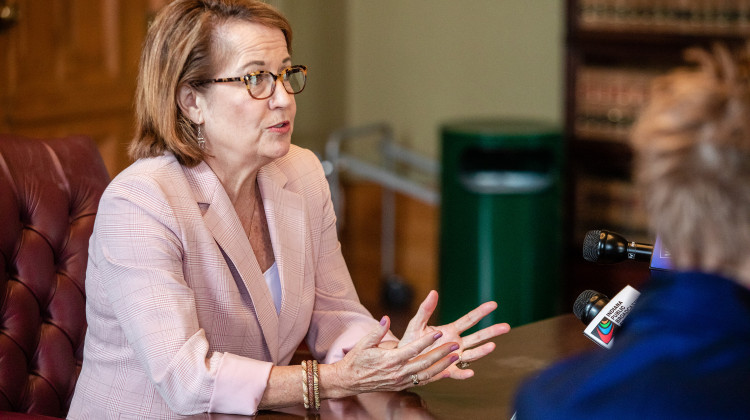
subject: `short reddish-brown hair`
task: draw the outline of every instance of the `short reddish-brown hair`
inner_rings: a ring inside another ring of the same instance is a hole
[[[190,119],[182,113],[177,100],[177,93],[180,86],[188,85],[197,90],[204,89],[197,81],[214,77],[212,73],[225,61],[227,53],[217,35],[217,31],[220,26],[230,20],[246,21],[280,29],[284,35],[288,49],[291,54],[292,32],[289,22],[280,12],[268,4],[255,0],[176,0],[161,10],[149,28],[142,52],[135,99],[136,119],[136,132],[129,148],[130,157],[134,159],[157,156],[170,150],[182,165],[193,166],[205,159],[204,151],[197,145],[196,128]]]

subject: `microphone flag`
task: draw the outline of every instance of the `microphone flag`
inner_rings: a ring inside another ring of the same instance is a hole
[[[636,289],[628,285],[623,289],[608,302],[587,326],[584,330],[584,335],[602,347],[609,349],[613,345],[615,332],[621,326],[624,319],[629,314],[640,294]]]

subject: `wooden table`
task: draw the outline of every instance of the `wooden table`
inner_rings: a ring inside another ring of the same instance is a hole
[[[400,392],[376,392],[342,399],[321,401],[321,410],[316,414],[307,412],[301,405],[272,411],[261,411],[253,418],[265,420],[284,419],[415,419],[511,419],[515,392],[522,381],[558,360],[586,350],[603,351],[582,334],[584,326],[572,313],[514,328],[511,332],[495,339],[497,347],[490,355],[472,364],[476,376],[464,381],[444,380]],[[248,419],[252,417],[221,414],[203,414],[189,419],[228,420]]]

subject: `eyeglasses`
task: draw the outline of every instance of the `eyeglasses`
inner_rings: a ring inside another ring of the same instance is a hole
[[[307,67],[303,65],[296,65],[283,69],[278,75],[267,71],[261,71],[250,73],[240,77],[222,78],[202,80],[198,81],[197,84],[235,82],[244,82],[251,97],[260,100],[270,98],[274,93],[277,79],[281,78],[285,90],[290,94],[296,94],[302,92],[306,84]]]

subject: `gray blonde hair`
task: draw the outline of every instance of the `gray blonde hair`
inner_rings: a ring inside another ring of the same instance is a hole
[[[732,54],[725,46],[717,45],[712,50],[693,49],[686,51],[686,59],[697,63],[697,67],[678,69],[655,80],[651,89],[649,104],[643,110],[632,132],[631,138],[635,154],[635,174],[649,217],[651,230],[662,238],[676,268],[702,270],[737,278],[744,267],[748,268],[747,250],[750,246],[750,86],[747,50]]]

